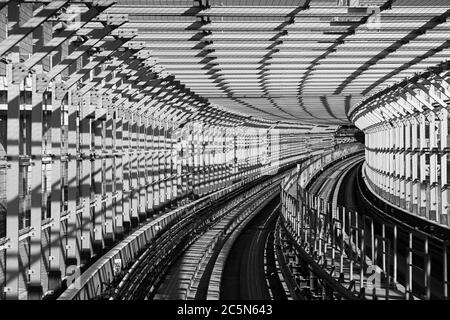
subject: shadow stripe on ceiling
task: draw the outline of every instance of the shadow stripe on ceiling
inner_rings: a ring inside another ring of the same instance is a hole
[[[373,57],[354,72],[345,80],[341,83],[335,91],[334,94],[341,94],[344,89],[354,80],[364,72],[381,60],[385,58],[391,53],[396,51],[406,44],[423,34],[428,30],[432,29],[438,25],[446,22],[446,18],[450,16],[450,10],[448,10],[439,17],[434,17],[431,19],[421,27],[417,29],[412,31],[407,35],[403,38],[398,40],[379,54]],[[362,94],[366,94],[367,93],[379,84],[388,79],[387,76],[381,78],[366,89],[364,90]],[[402,70],[404,70],[400,67],[389,73],[393,75],[398,73]]]

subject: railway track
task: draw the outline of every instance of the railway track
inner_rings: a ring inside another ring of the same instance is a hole
[[[334,249],[340,251],[340,264],[333,261],[334,253],[329,252],[333,242],[328,246],[322,247],[327,240],[314,232],[309,234],[309,240],[314,241],[314,248],[307,242],[312,259],[308,262],[309,256],[300,257],[309,264],[320,264],[324,270],[333,274],[336,266],[341,268],[339,279],[356,296],[366,299],[448,299],[449,280],[448,259],[449,239],[447,230],[442,230],[418,217],[414,217],[377,200],[362,180],[361,166],[356,157],[332,165],[311,180],[307,187],[316,199],[322,198],[325,204],[338,199],[339,210],[333,210],[333,215],[340,226],[342,244]],[[295,280],[301,283],[298,292],[306,288],[311,299],[333,298],[328,293],[323,294],[328,284],[319,282],[322,280],[316,269],[316,279],[311,281],[314,277],[303,264],[296,260],[303,248],[296,247],[298,239],[292,237],[292,225],[284,226],[284,237],[280,245],[285,245],[284,257],[293,272]],[[368,280],[367,267],[376,265],[380,268],[382,281],[381,285],[368,294],[363,289],[363,284]],[[315,207],[319,211],[317,216],[326,216],[331,213]],[[334,221],[328,226],[336,232]],[[320,240],[316,248],[318,236]]]
[[[318,258],[316,250],[312,256],[302,247],[298,244],[297,240],[292,237],[290,231],[282,219],[277,224],[276,232],[277,238],[277,249],[279,253],[279,260],[287,266],[283,270],[286,278],[289,283],[289,287],[292,295],[299,299],[317,300],[326,299],[357,299],[358,297],[352,293],[352,281],[338,281],[333,276],[335,269],[334,265],[326,268]],[[363,155],[357,154],[330,164],[316,175],[307,183],[306,188],[310,194],[321,199],[325,202],[330,202],[339,187],[342,177],[346,175],[355,164],[363,160]]]
[[[219,299],[267,300],[272,299],[286,299],[286,295],[276,272],[273,253],[268,252],[268,242],[270,234],[273,233],[276,220],[279,213],[280,199],[278,194],[271,200],[257,213],[246,221],[239,230],[236,230],[234,235],[230,238],[226,248],[221,253],[223,257],[219,281],[215,281],[214,285],[210,284],[209,292],[219,292]]]
[[[216,207],[212,209],[210,204],[198,211],[194,211],[186,215],[178,217],[166,231],[152,240],[147,248],[139,257],[128,271],[112,294],[110,299],[144,299],[152,296],[152,292],[158,287],[171,264],[177,259],[184,250],[206,231],[211,224],[220,217],[221,209],[225,208],[228,201],[242,193],[245,189],[240,188],[219,199],[215,200]],[[247,189],[258,184],[256,180],[248,185]]]
[[[247,209],[246,215],[250,213],[251,203],[257,203],[262,194],[257,192],[265,188],[266,192],[270,186],[279,188],[279,183],[294,165],[290,165],[280,170],[278,174],[272,177],[262,177],[248,184],[243,188],[238,188],[224,197],[210,202],[205,208],[187,215],[181,216],[163,233],[152,240],[147,248],[134,263],[108,298],[113,300],[144,299],[153,299],[158,292],[159,288],[164,285],[171,268],[177,267],[177,261],[197,242],[202,242],[214,255],[215,245],[220,245],[222,240],[210,235],[222,232],[222,236],[227,235],[223,231],[228,230],[236,219],[231,219],[226,223],[220,222],[231,216],[239,217]],[[192,278],[202,278],[203,270],[197,270],[194,266],[193,275],[188,275],[189,282],[182,297],[187,299],[187,292],[194,287],[198,288],[198,279],[193,282]],[[205,257],[201,254],[201,265],[205,265],[210,257]],[[206,293],[205,289],[200,289],[205,286],[201,283],[199,289]],[[199,244],[194,252],[203,246]],[[158,299],[165,295],[158,295]]]
[[[268,208],[276,207],[279,201],[275,199],[263,204],[258,200],[274,192],[273,188],[262,188],[249,195],[238,191],[215,207],[215,213],[208,209],[194,215],[178,219],[170,229],[154,240],[128,273],[116,290],[113,299],[248,299],[285,299],[289,296],[298,299],[321,297],[305,290],[305,276],[300,282],[291,251],[282,249],[287,237],[281,242],[276,239],[288,231],[277,224],[276,214]],[[394,280],[404,283],[408,266],[404,263],[409,257],[404,248],[410,243],[405,230],[411,230],[411,226],[403,224],[391,216],[385,217],[379,208],[369,208],[355,202],[358,197],[355,191],[362,192],[357,176],[353,176],[354,182],[350,183],[347,178],[361,168],[354,164],[362,159],[360,154],[331,165],[309,182],[309,188],[329,202],[339,194],[339,204],[354,208],[363,212],[369,212],[376,217],[372,231],[366,233],[367,241],[373,232],[379,236],[393,237],[392,231],[383,225],[398,223],[396,244],[398,252],[396,267],[390,262],[391,275],[397,267],[398,276]],[[433,292],[437,292],[440,285],[438,274],[443,274],[443,268],[439,269],[439,261],[443,261],[443,252],[430,234],[425,234],[428,238],[428,247],[433,267],[430,277],[422,284],[417,280],[427,267],[417,262],[421,258],[420,249],[425,243],[419,239],[414,238],[410,246],[412,254],[410,259],[416,263],[409,288],[412,296],[425,296],[427,283]],[[327,290],[330,279],[326,279],[316,272],[315,284]],[[348,193],[347,197],[353,201],[342,201],[342,189]],[[430,294],[431,298],[441,298],[445,293],[439,294]],[[265,186],[279,180],[284,175],[280,175]],[[385,262],[377,258],[375,263],[381,265]],[[337,298],[351,298],[338,293]],[[216,269],[218,265],[223,265],[219,273]],[[366,220],[365,229],[371,229]],[[342,182],[343,188],[335,190]],[[259,180],[252,188],[258,187]],[[268,247],[272,248],[269,256]],[[242,201],[235,200],[240,197]],[[357,189],[351,190],[350,186]]]
[[[330,201],[334,193],[334,190],[338,182],[341,177],[346,175],[351,168],[357,163],[364,159],[364,155],[358,154],[331,165],[331,166],[326,169],[319,175],[315,179],[311,181],[309,187],[307,188],[310,193],[319,197],[325,201]]]
[[[273,179],[257,193],[247,198],[236,208],[227,215],[227,216],[206,232],[203,238],[198,240],[199,244],[195,244],[179,259],[183,261],[176,265],[169,274],[167,282],[159,294],[157,298],[168,299],[183,298],[192,299],[214,299],[210,293],[214,291],[219,292],[220,286],[221,272],[217,272],[218,266],[222,267],[226,260],[226,256],[223,255],[224,250],[234,239],[251,219],[262,211],[264,211],[267,204],[279,195],[279,186],[281,181],[285,175],[283,174]],[[187,271],[191,273],[190,283],[186,284],[185,277],[179,275]],[[204,248],[204,255],[197,255]],[[183,292],[187,284],[188,293]],[[186,285],[181,285],[184,281]]]
[[[240,224],[245,218],[253,213],[258,211],[265,198],[269,197],[279,188],[276,183],[268,183],[267,186],[263,186],[259,191],[250,196],[245,197],[245,201],[239,201],[219,219],[199,238],[180,256],[181,263],[176,264],[169,272],[167,281],[163,285],[155,298],[160,299],[204,299],[205,290],[201,293],[198,289],[204,287],[206,279],[209,275],[208,264],[213,260],[214,252],[220,250],[223,244],[229,236]]]

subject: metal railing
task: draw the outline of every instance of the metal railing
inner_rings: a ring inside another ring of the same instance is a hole
[[[333,207],[324,200],[303,189],[318,170],[316,164],[327,165],[333,159],[337,159],[337,154],[327,158],[323,156],[296,168],[284,182],[282,189],[282,214],[286,224],[286,228],[293,238],[308,254],[327,266],[333,276],[335,271],[339,271],[338,278],[341,282],[352,282],[352,290],[358,290],[361,297],[373,299],[428,299],[439,298],[448,299],[449,284],[448,277],[448,254],[449,242],[428,233],[416,229],[370,205],[370,200],[360,191],[362,202],[367,204],[366,211],[360,212],[340,206]],[[357,185],[361,190],[361,180]]]

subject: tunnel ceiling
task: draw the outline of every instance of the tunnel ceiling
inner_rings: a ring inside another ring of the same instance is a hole
[[[357,1],[327,0],[214,0],[201,2],[189,0],[158,0],[138,1],[120,0],[107,12],[130,14],[127,27],[139,29],[136,41],[145,41],[147,49],[151,52],[150,62],[155,70],[170,74],[187,87],[210,102],[235,111],[271,120],[339,124],[348,123],[347,116],[357,102],[375,93],[446,59],[449,55],[449,42],[450,24],[445,20],[449,15],[448,0],[405,0],[389,1],[361,0]]]

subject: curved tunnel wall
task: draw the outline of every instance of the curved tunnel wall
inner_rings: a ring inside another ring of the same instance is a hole
[[[387,89],[361,104],[352,117],[355,124],[365,131],[366,151],[365,174],[370,185],[377,194],[387,201],[409,212],[445,226],[450,226],[449,214],[450,178],[449,167],[450,133],[448,123],[449,119],[450,79],[448,72],[448,65],[444,64],[440,68],[434,69],[410,79],[408,79],[392,88]]]

